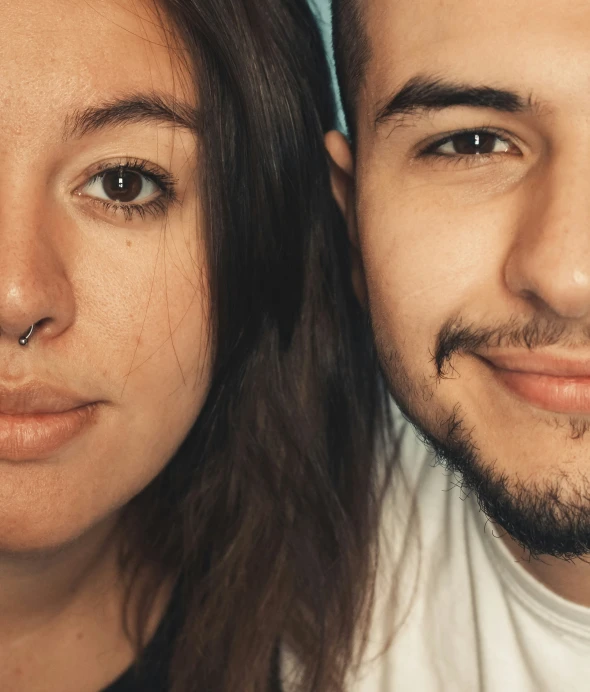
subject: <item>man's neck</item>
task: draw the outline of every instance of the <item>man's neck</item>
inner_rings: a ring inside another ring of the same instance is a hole
[[[529,553],[513,540],[507,532],[502,532],[502,539],[512,554],[530,574],[556,594],[574,603],[590,608],[590,561],[579,559],[568,561],[562,559],[544,555],[537,558],[532,558]]]

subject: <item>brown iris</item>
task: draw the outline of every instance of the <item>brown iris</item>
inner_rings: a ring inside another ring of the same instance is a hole
[[[122,168],[106,171],[102,177],[102,183],[105,194],[112,200],[117,202],[126,203],[132,202],[140,195],[143,185],[142,177],[138,172]]]
[[[494,152],[498,136],[492,133],[480,132],[472,132],[454,135],[451,139],[454,149],[457,154],[466,155],[489,154]]]

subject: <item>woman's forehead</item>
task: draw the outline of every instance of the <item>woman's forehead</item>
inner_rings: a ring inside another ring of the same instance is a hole
[[[40,3],[36,0],[0,0],[0,60],[2,67],[0,74],[0,114],[5,128],[14,127],[18,131],[35,126],[42,129],[62,123],[72,110],[79,110],[98,101],[109,101],[123,94],[156,91],[178,100],[194,102],[194,94],[189,93],[191,80],[182,78],[186,75],[173,32],[165,22],[165,16],[153,3],[143,0],[44,0]]]

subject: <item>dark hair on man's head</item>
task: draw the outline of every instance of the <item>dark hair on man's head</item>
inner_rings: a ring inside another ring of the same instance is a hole
[[[345,672],[357,651],[359,626],[370,604],[374,535],[377,524],[376,459],[381,434],[386,435],[387,403],[367,318],[355,299],[350,276],[349,249],[344,222],[332,197],[323,134],[336,125],[329,71],[321,36],[306,0],[158,0],[159,8],[177,38],[193,79],[199,112],[197,185],[203,213],[212,309],[214,358],[211,388],[202,411],[183,446],[156,480],[128,505],[124,517],[125,546],[123,564],[136,598],[138,578],[150,564],[157,577],[141,592],[139,617],[132,628],[141,649],[150,607],[163,584],[175,577],[181,589],[182,623],[170,672],[170,692],[268,692],[279,644],[286,644],[301,664],[301,691],[331,692],[343,689]]]
[[[354,138],[356,115],[356,107],[359,91],[365,75],[366,65],[370,57],[370,48],[368,36],[365,30],[363,13],[361,6],[362,0],[332,0],[332,36],[336,69],[344,111],[350,135]]]

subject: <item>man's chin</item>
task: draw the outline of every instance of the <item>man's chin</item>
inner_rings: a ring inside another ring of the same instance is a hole
[[[545,555],[566,559],[577,558],[590,555],[590,477],[578,471],[574,474],[554,473],[540,480],[522,480],[514,475],[499,470],[499,461],[482,459],[474,437],[474,429],[467,427],[461,417],[460,408],[456,407],[453,413],[439,429],[445,433],[432,436],[418,421],[413,421],[426,442],[434,451],[439,462],[458,476],[461,486],[476,498],[481,509],[493,522],[501,527],[533,557]]]

